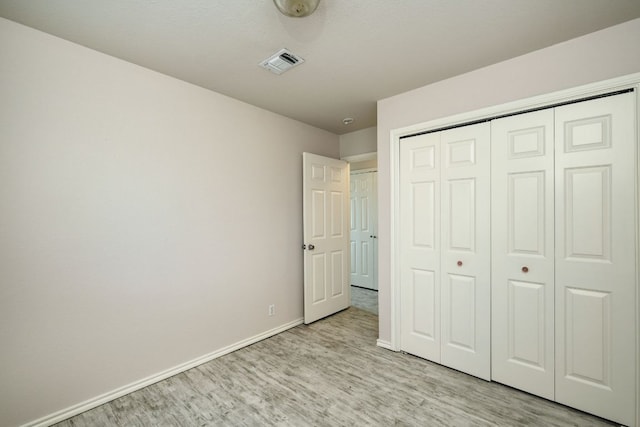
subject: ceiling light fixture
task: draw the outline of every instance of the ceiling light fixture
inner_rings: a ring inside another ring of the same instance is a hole
[[[345,125],[349,125],[353,123],[354,121],[354,119],[350,117],[348,117],[343,119],[343,124]]]
[[[305,17],[311,15],[316,9],[320,1],[321,0],[273,0],[275,5],[281,13],[287,16],[292,17]]]

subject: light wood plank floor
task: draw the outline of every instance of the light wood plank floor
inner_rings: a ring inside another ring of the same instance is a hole
[[[412,356],[376,347],[377,329],[377,316],[355,307],[308,326],[300,326],[190,370],[62,422],[59,426],[390,426],[598,426],[612,425],[603,420],[495,383],[486,382]]]
[[[378,292],[373,290],[363,288],[354,286],[351,286],[351,305],[358,308],[368,311],[377,315],[378,313]]]

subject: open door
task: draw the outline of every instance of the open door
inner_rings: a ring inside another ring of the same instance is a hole
[[[303,209],[304,259],[304,323],[308,324],[349,307],[350,303],[349,268],[350,264],[349,255],[349,165],[344,161],[338,160],[303,152]]]

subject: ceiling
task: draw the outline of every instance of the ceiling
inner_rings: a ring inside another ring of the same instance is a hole
[[[315,14],[306,18],[291,18],[281,15],[269,0],[0,0],[0,16],[91,48],[338,134],[350,132],[375,125],[377,100],[639,17],[640,0],[322,0]],[[259,67],[258,63],[283,47],[306,59],[305,63],[279,76]],[[341,121],[346,117],[354,117],[354,123],[346,127]]]

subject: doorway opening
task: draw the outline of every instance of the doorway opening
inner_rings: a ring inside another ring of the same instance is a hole
[[[342,159],[350,162],[350,249],[351,269],[350,273],[351,295],[351,305],[378,315],[377,248],[377,160],[374,152],[372,158],[363,159],[360,155],[358,159]]]

